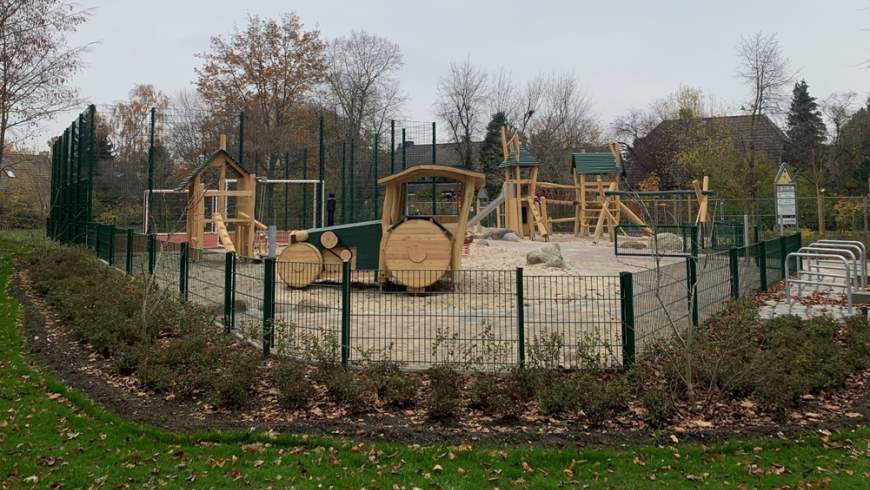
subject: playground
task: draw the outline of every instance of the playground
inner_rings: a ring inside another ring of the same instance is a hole
[[[799,244],[776,238],[765,247],[738,222],[716,222],[715,183],[702,176],[681,189],[637,191],[626,187],[622,152],[617,144],[572,154],[553,183],[540,178],[541,161],[525,146],[520,134],[501,128],[501,162],[486,175],[459,163],[437,163],[434,124],[417,125],[433,143],[422,152],[406,141],[406,128],[390,132],[388,152],[378,151],[378,140],[373,140],[371,171],[362,186],[341,170],[359,154],[365,143],[352,140],[337,154],[322,121],[318,151],[304,152],[302,176],[289,172],[291,158],[284,158],[284,173],[251,162],[243,150],[244,131],[240,129],[234,149],[228,136],[218,135],[208,150],[173,180],[145,192],[143,231],[91,221],[87,201],[75,196],[91,190],[88,179],[58,188],[58,198],[82,205],[58,207],[49,220],[49,235],[89,246],[104,260],[134,275],[153,278],[160,287],[207,308],[225,331],[237,334],[268,354],[274,351],[305,360],[326,345],[338,345],[344,366],[386,358],[407,369],[423,369],[446,362],[472,369],[501,369],[523,364],[549,346],[557,346],[559,366],[576,367],[592,362],[607,367],[627,366],[650,345],[714,316],[730,299],[749,294],[781,279],[784,254]],[[100,166],[86,150],[95,139],[93,106],[73,127],[82,143],[64,154],[65,138],[55,143],[58,167],[82,160],[86,165]],[[482,192],[487,179],[496,178],[501,191],[489,196]],[[318,157],[320,170],[314,176],[307,169],[312,152]]]

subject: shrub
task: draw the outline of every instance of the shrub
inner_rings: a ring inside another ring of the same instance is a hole
[[[83,249],[51,245],[39,249],[19,264],[26,268],[34,288],[58,314],[77,340],[89,343],[101,355],[112,358],[113,366],[122,374],[135,374],[144,388],[158,392],[172,391],[186,398],[200,394],[212,397],[217,405],[236,407],[243,404],[252,385],[257,359],[250,349],[225,336],[214,327],[213,318],[205,309],[178,300],[177,293],[153,288],[146,293],[144,285],[119,271],[107,267]]]
[[[514,399],[506,390],[504,384],[500,383],[499,377],[491,374],[480,374],[475,377],[471,384],[470,391],[470,404],[472,408],[479,409],[488,415],[509,418],[516,416],[518,404],[514,403]]]
[[[142,358],[142,354],[140,350],[132,347],[125,347],[115,352],[113,363],[116,370],[119,374],[126,376],[134,373]]]
[[[625,377],[621,375],[602,379],[601,373],[594,371],[587,371],[583,370],[573,375],[568,383],[572,392],[576,403],[575,408],[582,410],[590,424],[597,426],[627,408],[629,397],[629,386]]]
[[[547,378],[549,373],[551,375],[556,375],[556,371],[550,371],[534,368],[524,368],[514,367],[509,373],[507,379],[507,390],[515,397],[517,401],[522,403],[530,401],[535,398],[536,393],[543,380]]]
[[[528,347],[529,363],[529,367],[539,369],[556,369],[560,366],[561,358],[561,354],[564,347],[564,337],[559,332],[550,332],[539,335],[535,335]]]
[[[676,413],[676,408],[668,392],[661,389],[650,389],[642,392],[640,396],[640,402],[646,411],[645,421],[653,427],[660,428],[665,426]]]
[[[430,379],[430,390],[426,400],[426,409],[429,417],[434,420],[445,421],[454,419],[458,415],[461,399],[460,374],[452,366],[444,364],[433,366],[428,372]]]
[[[362,408],[362,404],[364,392],[360,381],[354,373],[350,370],[339,366],[327,374],[323,374],[324,378],[323,381],[329,395],[336,403],[346,405],[355,410]]]
[[[282,359],[278,364],[273,376],[275,385],[279,392],[279,403],[283,406],[289,408],[297,408],[304,407],[308,402],[314,389],[305,374],[305,370],[303,365],[295,361],[287,359]]]
[[[403,373],[395,362],[388,360],[378,360],[367,365],[366,374],[373,390],[381,401],[388,405],[401,408],[412,406],[415,402],[420,383],[416,377]]]
[[[154,361],[146,357],[141,361],[136,370],[136,374],[142,387],[146,389],[161,393],[166,391],[170,388],[173,374],[169,368],[165,365]]]
[[[713,401],[724,395],[738,400],[749,396],[764,410],[780,416],[797,405],[803,395],[842,386],[851,374],[870,364],[870,335],[866,321],[858,317],[841,322],[823,317],[807,320],[788,315],[760,321],[747,301],[733,305],[717,318],[695,332],[682,343],[673,340],[670,345],[658,346],[640,360],[639,365],[660,371],[666,395],[692,403]],[[660,396],[644,392],[655,412],[666,418],[673,411]]]
[[[559,380],[554,379],[549,382],[545,383],[538,388],[537,395],[537,400],[541,410],[544,414],[551,415],[568,411],[574,408],[577,404],[577,398],[572,386]]]

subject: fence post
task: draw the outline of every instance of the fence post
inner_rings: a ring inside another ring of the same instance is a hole
[[[866,234],[868,231],[868,196],[865,195],[863,198],[863,230]]]
[[[101,260],[101,245],[100,247],[102,233],[101,233],[103,225],[99,223],[95,223],[95,237],[94,250],[97,258]]]
[[[235,252],[228,252],[225,254],[224,309],[224,326],[227,333],[231,332],[234,327],[234,320],[235,298],[234,285],[235,273],[234,269],[235,261]]]
[[[133,248],[134,234],[132,228],[128,228],[126,231],[126,245],[125,270],[128,275],[132,275],[133,271]]]
[[[274,288],[275,278],[275,270],[276,258],[270,257],[265,259],[264,264],[264,285],[263,308],[263,355],[267,357],[270,353],[270,349],[274,342],[273,336],[274,320],[274,308],[275,292]]]
[[[784,235],[778,237],[779,254],[780,262],[780,278],[783,282],[785,279],[786,262],[787,252],[786,239]]]
[[[108,262],[110,266],[114,266],[114,256],[115,248],[114,246],[116,231],[115,225],[109,225],[109,232],[108,255]]]
[[[757,263],[759,268],[760,278],[760,291],[767,291],[767,277],[766,254],[766,241],[759,241],[757,249]]]
[[[517,311],[517,325],[518,347],[518,362],[521,369],[525,367],[525,337],[524,314],[524,270],[522,266],[516,268],[516,293],[517,301],[516,305]]]
[[[180,245],[179,284],[179,288],[180,296],[183,301],[187,301],[188,297],[188,266],[189,242],[182,242]]]
[[[635,324],[633,298],[633,274],[629,272],[620,272],[619,278],[620,288],[621,322],[622,349],[623,365],[624,368],[629,368],[634,364],[636,353],[635,330]]]
[[[351,312],[350,303],[350,261],[344,260],[342,263],[342,284],[341,307],[342,311],[341,322],[341,362],[342,366],[347,367],[350,353],[350,316]]]
[[[148,272],[149,276],[153,275],[156,263],[156,235],[152,233],[152,234],[147,235],[147,248]]]
[[[739,268],[738,247],[731,247],[729,250],[729,264],[731,275],[731,298],[735,299],[739,298]]]
[[[692,325],[696,328],[699,324],[697,290],[697,261],[696,257],[686,257],[687,267],[687,287],[688,291],[687,298],[689,301],[690,314]]]

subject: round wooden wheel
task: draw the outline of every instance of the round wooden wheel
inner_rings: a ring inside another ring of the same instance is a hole
[[[445,230],[428,220],[412,219],[404,222],[389,231],[384,248],[384,263],[392,281],[413,289],[421,289],[436,283],[449,270],[450,264],[452,242]]]
[[[298,288],[304,287],[310,284],[320,276],[323,268],[323,258],[320,251],[314,246],[308,243],[302,242],[288,245],[277,258],[277,264],[276,266],[278,274],[281,278],[288,286]]]
[[[336,248],[324,250],[322,253],[323,257],[323,264],[324,264],[322,277],[326,280],[336,281],[341,282],[342,266],[342,262],[346,256],[349,261],[352,257],[352,253],[351,250],[345,247],[336,247]]]

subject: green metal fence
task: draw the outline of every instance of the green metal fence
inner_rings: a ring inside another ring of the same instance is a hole
[[[628,367],[654,345],[696,328],[724,309],[729,299],[753,294],[782,279],[782,258],[800,247],[800,235],[787,236],[725,251],[659,258],[659,267],[618,276],[540,275],[525,274],[525,270],[457,270],[423,292],[410,293],[386,280],[388,272],[351,269],[349,262],[328,265],[276,263],[275,259],[257,260],[220,252],[191,252],[186,243],[178,243],[152,235],[142,235],[110,225],[88,224],[85,244],[110,265],[136,276],[152,274],[160,287],[207,308],[228,332],[234,332],[262,347],[264,354],[278,353],[314,361],[332,357],[346,365],[388,358],[408,368],[422,368],[444,362],[457,363],[471,369],[494,370],[545,363],[572,368],[592,363],[608,367]],[[281,278],[289,273],[316,276],[318,281],[302,289],[288,288]],[[409,281],[418,275],[431,276],[434,271],[391,271]]]
[[[703,229],[692,224],[672,225],[659,225],[653,226],[630,224],[620,224],[615,227],[614,240],[614,253],[619,256],[647,256],[670,257],[685,257],[694,255],[705,242]]]
[[[696,328],[725,309],[729,299],[751,296],[755,291],[764,291],[772,284],[782,280],[783,262],[787,254],[798,250],[801,245],[800,233],[757,243],[744,247],[733,247],[726,252],[693,255],[684,259],[685,263],[677,262],[637,273],[623,273],[620,282],[622,290],[631,289],[630,300],[623,295],[623,325],[632,327],[631,335],[623,334],[624,359],[633,359],[661,340],[679,336],[689,328]]]

